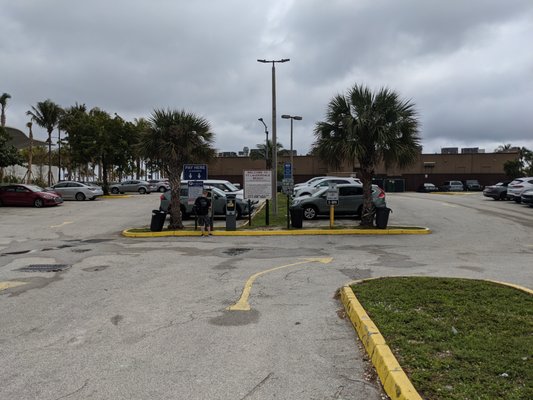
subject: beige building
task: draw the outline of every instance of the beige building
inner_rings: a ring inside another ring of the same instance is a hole
[[[376,169],[376,179],[384,180],[383,185],[387,191],[414,191],[421,183],[430,182],[438,186],[449,180],[458,180],[477,179],[483,186],[493,184],[499,181],[508,180],[504,172],[503,166],[506,161],[518,159],[518,152],[504,152],[500,153],[444,154],[420,154],[419,159],[411,167],[403,169],[393,168],[386,170],[383,164]],[[248,157],[218,157],[208,165],[209,179],[225,179],[243,184],[243,171],[265,169],[265,160],[252,160]],[[332,170],[315,156],[293,156],[294,164],[293,171],[295,183],[302,182],[314,176],[323,175],[357,176],[358,164],[352,165],[345,163],[339,172]],[[289,161],[290,156],[279,156],[278,161],[280,166]]]

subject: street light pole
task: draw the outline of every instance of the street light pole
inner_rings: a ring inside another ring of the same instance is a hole
[[[267,126],[263,119],[264,118],[259,118],[258,120],[264,125],[266,137],[265,148],[265,155],[266,169],[268,170],[270,169],[268,151],[268,131]],[[269,201],[270,200],[266,199],[265,218],[265,223],[268,227],[269,223]]]
[[[290,131],[290,153],[291,173],[291,178],[295,177],[294,176],[293,152],[293,120],[300,120],[304,119],[300,116],[295,115],[293,116],[284,114],[284,115],[280,116],[284,119],[289,119],[291,120]]]
[[[270,169],[269,163],[268,146],[268,131],[267,126],[263,119],[264,118],[259,118],[258,120],[264,125],[266,137],[265,148],[265,154],[266,168],[267,170]]]
[[[290,61],[290,59],[272,60],[258,59],[257,61],[261,63],[272,63],[272,143],[272,195],[273,209],[274,215],[277,215],[278,208],[277,207],[277,146],[276,123],[276,98],[275,75],[275,63],[284,63]]]

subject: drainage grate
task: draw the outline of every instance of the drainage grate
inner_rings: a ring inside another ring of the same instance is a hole
[[[249,248],[232,248],[225,250],[223,253],[233,256],[239,255],[249,251],[252,250]]]
[[[18,269],[18,271],[27,272],[56,272],[63,271],[71,267],[70,265],[64,264],[33,264],[22,268]]]

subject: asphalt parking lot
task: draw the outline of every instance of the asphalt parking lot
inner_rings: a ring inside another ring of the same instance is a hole
[[[476,193],[454,196],[411,193],[390,193],[388,197],[391,224],[430,226],[432,235],[401,236],[201,237],[133,239],[120,236],[123,229],[146,226],[158,204],[158,194],[82,202],[66,202],[58,207],[44,209],[0,207],[0,283],[19,281],[20,285],[0,290],[0,359],[0,398],[35,399],[75,399],[98,398],[131,399],[160,398],[218,399],[327,398],[381,399],[382,395],[349,322],[339,316],[340,304],[334,292],[351,280],[371,277],[404,275],[449,276],[498,280],[533,288],[530,258],[533,253],[533,209],[509,202],[496,202]],[[227,309],[239,302],[246,284],[254,276],[245,310],[233,311]],[[58,265],[58,271],[26,272],[27,266]]]

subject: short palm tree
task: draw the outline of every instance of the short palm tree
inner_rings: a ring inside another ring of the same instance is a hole
[[[315,127],[315,141],[313,145],[313,152],[329,165],[336,168],[346,161],[352,162],[355,166],[358,162],[360,177],[363,183],[364,201],[361,222],[362,226],[373,226],[372,180],[375,169],[380,162],[384,162],[386,167],[394,165],[405,167],[415,162],[420,152],[420,138],[418,134],[418,122],[416,112],[412,103],[400,99],[398,94],[386,88],[381,89],[375,93],[366,87],[356,84],[343,95],[337,95],[329,102],[325,121],[317,123]]]
[[[3,93],[0,97],[0,125],[1,127],[5,127],[6,119],[5,113],[5,109],[7,105],[7,100],[11,98],[11,97],[12,96],[7,93]]]
[[[48,133],[48,185],[52,185],[51,156],[52,133],[59,121],[62,111],[61,107],[49,99],[42,102],[38,102],[36,106],[32,106],[32,109],[26,113],[39,126],[46,129]]]
[[[214,135],[211,131],[210,123],[206,119],[183,110],[155,109],[148,121],[148,129],[141,135],[140,144],[143,156],[158,164],[165,172],[169,179],[171,190],[171,204],[169,229],[182,229],[183,227],[180,205],[180,195],[181,177],[184,164],[208,163],[216,154],[213,147]]]

